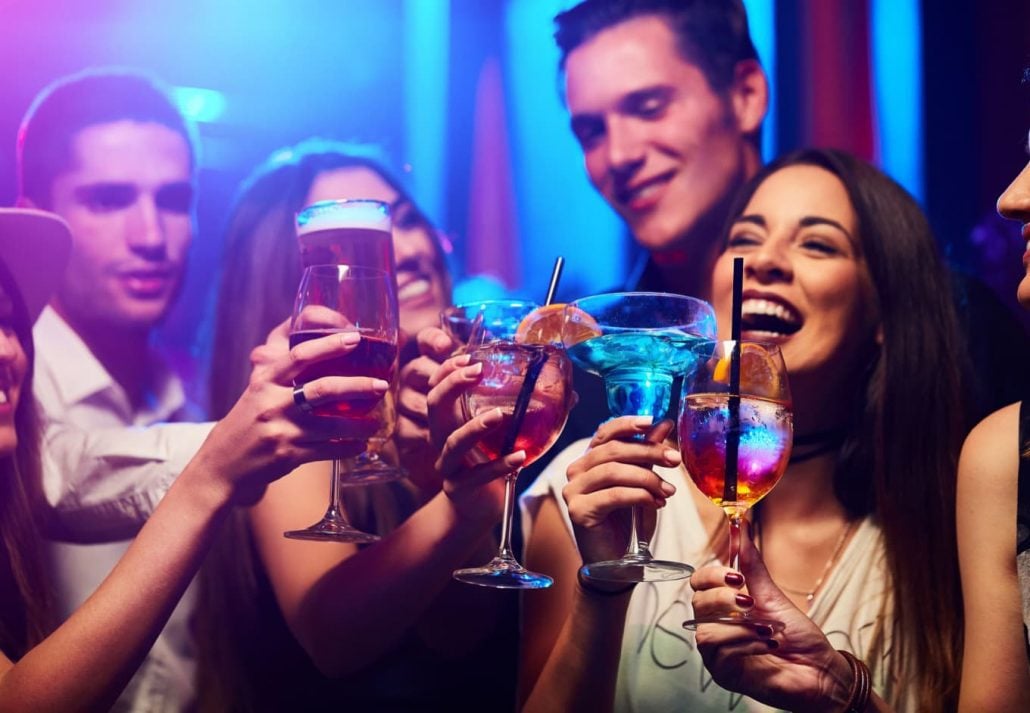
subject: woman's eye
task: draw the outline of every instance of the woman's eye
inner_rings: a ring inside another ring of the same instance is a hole
[[[760,241],[758,237],[747,233],[740,233],[735,235],[731,235],[726,243],[729,248],[744,248],[758,245]]]
[[[830,255],[837,254],[841,251],[830,241],[819,239],[810,239],[802,240],[802,247],[807,250],[822,254]]]

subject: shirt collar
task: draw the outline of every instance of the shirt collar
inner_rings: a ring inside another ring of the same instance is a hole
[[[107,394],[129,409],[128,399],[120,385],[115,381],[81,338],[52,307],[46,306],[33,328],[37,364],[49,373],[63,403],[72,405],[101,394]],[[134,422],[143,423],[171,420],[186,404],[185,394],[180,381],[155,352],[150,353],[152,380],[145,404],[133,415]]]

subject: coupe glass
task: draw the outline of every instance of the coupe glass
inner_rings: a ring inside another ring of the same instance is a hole
[[[395,282],[387,271],[368,267],[340,265],[320,265],[306,268],[299,287],[291,323],[290,346],[334,332],[359,332],[361,339],[357,347],[341,357],[318,362],[295,379],[297,384],[325,376],[363,376],[392,381],[396,368],[399,331]],[[372,542],[379,539],[377,535],[360,531],[346,521],[340,498],[340,486],[349,476],[348,461],[336,459],[332,463],[329,507],[322,519],[310,527],[283,533],[287,538],[349,542]],[[373,420],[378,424],[377,436],[389,437],[395,424],[395,413],[390,400],[384,399],[347,399],[314,408],[317,415],[344,419]]]
[[[513,335],[518,324],[525,316],[538,307],[536,303],[520,300],[486,300],[449,306],[441,312],[441,323],[445,332],[458,344],[456,351],[464,351],[472,335],[473,329],[485,329],[491,335]]]
[[[463,394],[462,407],[466,421],[499,407],[504,415],[503,423],[476,446],[486,458],[491,460],[521,450],[526,452],[525,466],[535,461],[551,447],[562,431],[572,404],[572,367],[560,344],[520,344],[513,339],[520,320],[537,306],[530,303],[508,303],[505,319],[491,319],[485,314],[476,313],[466,348],[473,363],[483,363],[482,378]],[[548,576],[526,570],[516,559],[510,546],[515,502],[515,485],[520,469],[504,476],[505,494],[501,536],[498,555],[483,566],[458,570],[452,575],[459,581],[482,586],[511,589],[536,589],[550,587],[554,581]]]
[[[788,464],[793,440],[793,417],[787,374],[781,351],[777,345],[733,340],[717,343],[710,358],[698,367],[693,379],[684,381],[678,425],[680,450],[688,473],[701,492],[725,511],[729,521],[729,566],[738,570],[740,523],[750,508],[770,491],[781,478]],[[783,626],[780,622],[761,620],[742,613],[688,621],[683,626],[693,628],[700,623],[764,624],[776,628]]]
[[[630,292],[597,295],[574,301],[566,307],[564,326],[569,357],[576,365],[603,378],[610,412],[614,416],[651,416],[656,423],[667,415],[672,397],[674,378],[691,374],[701,354],[710,351],[715,335],[715,314],[708,303],[691,297],[663,293]],[[623,582],[666,581],[689,577],[695,570],[688,564],[654,559],[649,551],[649,540],[640,528],[641,516],[638,506],[631,509],[630,541],[626,552],[620,559],[584,564],[581,575],[592,580]],[[596,335],[581,341],[583,333]]]

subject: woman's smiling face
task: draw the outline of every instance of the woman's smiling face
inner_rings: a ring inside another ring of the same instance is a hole
[[[813,373],[827,387],[853,377],[876,333],[877,320],[874,293],[858,233],[857,217],[844,185],[835,175],[820,167],[802,164],[785,167],[766,178],[731,227],[726,248],[719,258],[713,271],[713,301],[720,326],[728,333],[731,309],[733,257],[745,258],[744,298],[742,305],[742,335],[745,339],[780,343],[791,378]]]
[[[432,233],[433,227],[411,202],[401,195],[381,176],[370,168],[355,166],[326,171],[318,175],[310,188],[305,205],[325,200],[362,198],[378,200],[390,206],[393,230],[393,244],[397,268],[398,296],[401,330],[406,339],[411,339],[425,327],[439,325],[439,313],[449,302],[448,276],[440,267],[440,261]]]

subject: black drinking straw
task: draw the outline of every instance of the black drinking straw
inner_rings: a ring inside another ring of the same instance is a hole
[[[731,331],[732,347],[730,355],[730,376],[728,406],[729,427],[727,433],[725,472],[723,502],[737,502],[738,459],[740,432],[740,375],[742,290],[744,259],[738,256],[733,263],[733,279]]]
[[[543,366],[547,359],[547,353],[542,349],[534,352],[518,395],[513,411],[512,421],[504,441],[502,453],[509,454],[513,452],[518,435],[536,383]],[[551,304],[559,281],[564,263],[564,257],[558,256],[555,262],[544,306]]]
[[[561,275],[563,269],[564,259],[562,256],[558,256],[555,261],[550,282],[545,301],[545,306],[552,304],[554,297]]]

